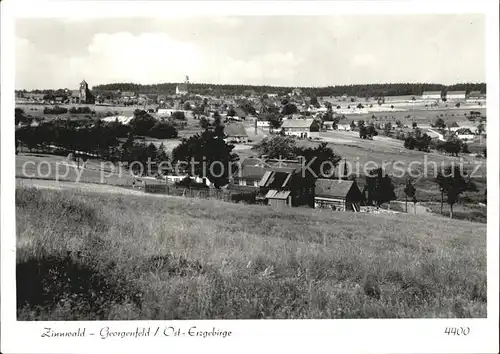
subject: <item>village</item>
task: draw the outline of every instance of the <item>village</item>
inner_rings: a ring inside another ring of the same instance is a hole
[[[243,89],[241,94],[225,95],[209,95],[190,92],[191,85],[187,76],[184,83],[175,85],[175,90],[169,94],[143,94],[125,91],[106,91],[101,88],[91,90],[85,79],[80,83],[79,90],[58,90],[43,93],[16,91],[16,105],[22,113],[15,117],[22,147],[22,130],[36,128],[45,122],[72,121],[77,124],[83,120],[85,126],[95,127],[95,123],[128,125],[140,111],[155,121],[173,125],[176,133],[166,140],[138,136],[134,138],[170,152],[184,140],[207,129],[213,131],[216,124],[222,124],[224,141],[232,145],[239,156],[238,165],[220,188],[237,201],[268,204],[274,207],[297,206],[359,212],[399,212],[408,210],[408,198],[413,199],[413,210],[417,213],[416,196],[401,192],[412,182],[407,178],[387,191],[387,197],[373,209],[366,185],[365,174],[349,175],[347,164],[359,158],[360,150],[341,161],[335,161],[335,172],[324,178],[309,175],[300,155],[287,160],[276,150],[271,157],[264,150],[255,148],[264,141],[280,139],[288,143],[303,145],[331,144],[335,150],[340,146],[378,149],[383,152],[387,149],[392,154],[405,150],[438,151],[445,155],[463,155],[480,162],[486,156],[486,94],[479,91],[425,91],[420,95],[371,97],[329,96],[307,96],[298,88],[280,92],[269,91],[257,93],[254,89]],[[210,178],[190,173],[188,169],[159,171],[154,169],[120,183],[154,193],[173,193],[173,186],[186,189],[215,188]],[[75,150],[71,152],[79,158],[98,156],[89,152]],[[439,201],[439,192],[432,197],[424,202]],[[420,207],[421,212],[427,213],[430,208]],[[441,190],[441,213],[443,208],[443,191]],[[404,209],[398,202],[405,200]]]
[[[17,322],[38,321],[113,321],[113,333],[130,321],[176,321],[220,320],[213,333],[227,330],[237,320],[476,318],[489,317],[488,242],[497,190],[488,187],[496,146],[489,135],[496,122],[495,87],[486,82],[483,52],[484,18],[474,13],[423,15],[351,15],[340,13],[322,16],[205,15],[176,17],[168,5],[158,18],[92,18],[75,21],[56,18],[24,19],[15,23],[15,79],[9,95],[2,95],[3,125],[15,138],[4,141],[14,166],[3,165],[6,177],[15,169],[13,203],[3,205],[15,211],[15,222],[10,225],[16,239],[6,245],[15,267],[15,303],[9,304]]]

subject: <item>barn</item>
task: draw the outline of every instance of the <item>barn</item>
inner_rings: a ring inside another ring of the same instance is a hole
[[[281,128],[285,135],[296,136],[302,138],[306,138],[314,136],[319,136],[320,126],[316,120],[312,119],[288,119],[283,121]]]
[[[441,99],[441,91],[425,91],[424,93],[423,91],[422,98],[424,100],[437,100]]]
[[[267,204],[276,207],[281,207],[290,206],[294,207],[303,205],[313,207],[314,205],[314,180],[307,172],[302,169],[302,165],[298,162],[292,163],[284,163],[280,161],[278,164],[273,166],[270,159],[266,167],[266,172],[258,184],[260,192],[259,199],[265,200]]]
[[[326,208],[334,210],[360,212],[360,204],[363,199],[363,196],[355,181],[349,180],[327,179],[317,179],[315,189],[315,208]]]

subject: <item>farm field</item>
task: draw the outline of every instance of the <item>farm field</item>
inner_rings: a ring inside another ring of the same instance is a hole
[[[76,169],[76,163],[72,161],[68,161],[65,157],[55,155],[43,154],[20,154],[16,156],[16,170],[15,172],[16,178],[31,178],[77,182],[98,183],[111,185],[132,186],[133,178],[125,170],[120,174],[118,170],[112,171],[110,162],[101,166],[102,161],[91,159],[87,161],[85,168],[81,169]]]
[[[429,127],[438,117],[443,119],[447,123],[451,123],[456,122],[460,125],[476,125],[479,123],[471,123],[466,117],[470,112],[472,110],[481,112],[481,114],[486,116],[486,108],[466,108],[462,109],[452,108],[454,109],[448,108],[444,109],[431,109],[408,111],[382,112],[376,112],[364,114],[353,114],[345,115],[347,118],[339,123],[349,123],[352,121],[365,120],[365,122],[373,122],[372,116],[374,115],[379,119],[375,122],[388,121],[393,117],[394,117],[393,121],[400,120],[403,124],[411,126],[412,122],[417,122],[418,125],[422,127]],[[409,114],[410,118],[406,118]]]
[[[87,107],[96,112],[96,114],[100,113],[111,112],[118,112],[119,115],[132,116],[135,109],[144,109],[144,105],[126,106],[105,106],[89,104],[61,104],[57,106],[63,107],[69,109],[73,107],[77,108],[80,107]],[[16,108],[20,108],[24,110],[25,113],[34,116],[43,116],[49,119],[54,118],[57,116],[64,118],[70,116],[84,116],[88,114],[71,114],[71,113],[52,115],[44,114],[43,111],[45,107],[53,108],[56,105],[33,104],[29,104],[16,104]],[[145,109],[154,109],[158,105],[147,105]]]
[[[486,225],[436,217],[399,214],[362,215],[358,213],[331,212],[297,208],[279,212],[268,207],[225,203],[219,201],[131,195],[91,191],[64,191],[37,189],[19,186],[16,190],[17,276],[23,279],[18,288],[18,320],[125,320],[303,318],[486,318]]]

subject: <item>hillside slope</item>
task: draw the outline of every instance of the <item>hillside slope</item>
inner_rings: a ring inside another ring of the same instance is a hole
[[[147,319],[352,318],[486,317],[486,225],[429,216],[397,215],[372,215],[300,209],[275,211],[267,207],[224,203],[220,201],[46,190],[18,187],[16,197],[19,319],[65,320],[78,319]]]

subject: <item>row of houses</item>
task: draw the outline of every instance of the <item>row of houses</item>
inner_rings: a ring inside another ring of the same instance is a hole
[[[293,160],[271,159],[263,156],[259,158],[253,157],[247,158],[239,164],[239,169],[235,171],[224,189],[233,192],[240,192],[255,193],[257,202],[277,208],[294,207],[304,207],[359,212],[361,204],[365,198],[355,181],[345,178],[339,179],[317,178],[307,170],[301,160]],[[205,185],[209,188],[213,186],[207,178],[193,177],[182,174],[163,176],[168,185],[180,182],[187,178],[197,183]]]
[[[240,187],[246,187],[259,193],[257,199],[263,203],[279,208],[285,207],[308,206],[314,208],[326,208],[345,211],[360,211],[360,204],[364,197],[354,180],[315,178],[306,171],[300,160],[278,160],[262,157],[260,158],[247,158],[241,164],[241,168],[233,177],[230,184]]]
[[[318,138],[321,130],[333,130],[334,122],[328,122],[330,121],[323,122],[323,127],[319,120],[311,118],[298,118],[296,119],[284,119],[281,126],[275,129],[272,129],[269,121],[265,121],[255,120],[255,128],[262,128],[271,130],[278,133],[303,139],[308,138]],[[229,141],[236,142],[247,142],[247,135],[245,126],[240,123],[230,123],[225,125],[225,132],[228,136]],[[337,124],[337,130],[347,131],[351,131],[351,125],[347,123]]]
[[[487,94],[484,94],[479,91],[473,91],[469,92],[465,91],[450,91],[443,93],[440,91],[425,91],[422,95],[422,100],[439,100],[443,99],[450,100],[468,100],[485,99]]]
[[[275,132],[279,132],[285,135],[304,139],[305,138],[312,138],[319,137],[321,126],[318,120],[312,119],[285,119],[280,128],[274,129]],[[227,141],[231,142],[246,143],[249,138],[244,125],[236,122],[237,123],[229,123],[225,125],[224,131],[227,136]],[[269,123],[256,120],[255,123],[255,127],[263,127],[271,129]],[[247,129],[252,129],[251,127]]]

